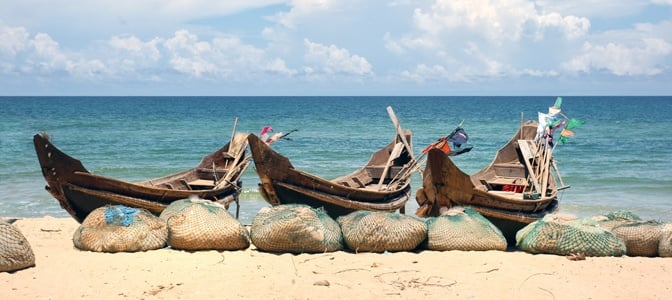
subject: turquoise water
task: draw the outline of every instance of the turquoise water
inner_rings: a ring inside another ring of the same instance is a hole
[[[133,181],[157,177],[195,166],[203,156],[229,141],[237,117],[237,131],[258,133],[264,125],[273,126],[276,131],[299,130],[290,135],[291,140],[274,143],[272,147],[289,158],[296,167],[326,178],[333,178],[357,169],[369,159],[371,152],[388,143],[396,132],[385,108],[392,106],[403,127],[413,130],[413,143],[415,152],[450,131],[462,120],[475,149],[454,159],[466,173],[472,173],[488,165],[499,148],[510,139],[520,125],[521,114],[527,119],[536,119],[538,111],[544,112],[555,102],[555,96],[534,97],[0,97],[0,216],[25,217],[53,216],[64,217],[69,216],[44,189],[45,181],[41,175],[31,138],[36,132],[47,131],[56,146],[79,160],[93,173]],[[574,130],[576,135],[566,144],[556,146],[555,155],[564,182],[572,187],[561,193],[561,211],[582,216],[590,216],[620,209],[629,210],[647,219],[672,220],[672,97],[568,97],[564,97],[563,112],[568,116],[586,121],[585,125]],[[241,197],[241,222],[249,224],[260,208],[267,205],[256,190],[258,179],[251,166],[243,177],[243,193]],[[415,212],[417,204],[413,198],[407,205],[407,212]],[[416,174],[412,182],[413,190],[421,186],[421,179]]]

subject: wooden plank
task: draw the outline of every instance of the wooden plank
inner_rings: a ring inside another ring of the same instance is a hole
[[[194,180],[187,183],[191,187],[205,187],[210,188],[214,187],[214,183],[212,180],[196,179],[198,180]]]
[[[408,142],[405,135],[400,126],[398,119],[391,106],[388,106],[387,109],[389,115],[395,127],[397,133],[400,137],[401,140],[406,147],[410,156],[411,156],[412,160],[415,161],[415,159],[412,148]]]
[[[377,189],[380,190],[382,187],[383,182],[387,174],[393,160],[399,157],[404,146],[404,144],[400,143],[396,143],[389,157],[385,167],[383,171],[379,180]]]
[[[536,178],[535,173],[530,160],[534,160],[534,155],[531,149],[529,144],[530,140],[518,140],[518,145],[521,153],[523,157],[524,162],[530,176],[536,192],[540,191],[539,183]]]

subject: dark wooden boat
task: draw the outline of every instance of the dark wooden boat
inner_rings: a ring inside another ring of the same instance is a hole
[[[552,154],[552,148],[544,146],[534,141],[537,130],[537,122],[529,121],[521,126],[518,132],[497,153],[490,165],[472,175],[468,175],[459,169],[445,153],[438,149],[429,150],[425,169],[423,173],[423,187],[416,192],[416,200],[420,206],[415,214],[422,217],[439,216],[442,208],[448,208],[454,206],[470,206],[487,218],[503,232],[510,245],[515,244],[515,233],[526,225],[558,209],[558,191],[567,187],[557,185],[556,178],[561,182]]]
[[[249,135],[249,145],[255,168],[260,180],[259,189],[263,198],[272,205],[277,205],[294,203],[299,204],[306,204],[316,208],[323,208],[331,216],[335,218],[357,210],[384,211],[392,212],[398,210],[403,213],[406,203],[410,197],[410,184],[413,164],[412,147],[410,147],[411,131],[398,130],[404,132],[403,137],[398,133],[392,142],[374,153],[367,164],[361,168],[351,173],[332,180],[324,179],[320,177],[294,168],[289,159],[275,151],[257,136],[253,134]]]
[[[194,196],[218,202],[227,206],[234,200],[237,204],[241,183],[240,178],[249,164],[247,150],[247,134],[236,134],[232,140],[220,149],[202,158],[201,162],[194,168],[162,177],[135,183],[93,174],[86,169],[79,160],[72,158],[53,145],[46,134],[39,133],[34,136],[34,144],[42,172],[47,182],[46,188],[51,194],[70,215],[79,222],[83,221],[90,212],[105,205],[121,205],[146,209],[155,214],[160,214],[167,205],[174,201]]]

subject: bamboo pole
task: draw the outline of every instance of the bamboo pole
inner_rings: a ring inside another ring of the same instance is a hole
[[[558,181],[561,185],[561,186],[557,188],[558,190],[567,188],[568,186],[565,185],[561,176],[555,160],[553,158],[552,160],[552,166],[555,171]]]
[[[235,117],[234,122],[234,124],[231,136],[229,145],[231,146],[233,143],[236,130],[237,129],[238,117]],[[232,147],[229,147],[229,153],[231,149],[230,148]]]
[[[548,181],[550,174],[550,163],[553,149],[547,146],[545,149],[546,155],[542,171],[542,187],[541,185],[542,191],[542,197],[545,197],[547,189]]]

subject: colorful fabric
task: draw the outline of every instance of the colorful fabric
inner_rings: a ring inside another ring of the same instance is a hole
[[[449,136],[448,141],[449,141],[453,144],[455,148],[458,148],[462,146],[460,145],[466,144],[469,138],[467,134],[463,128],[459,127]]]

